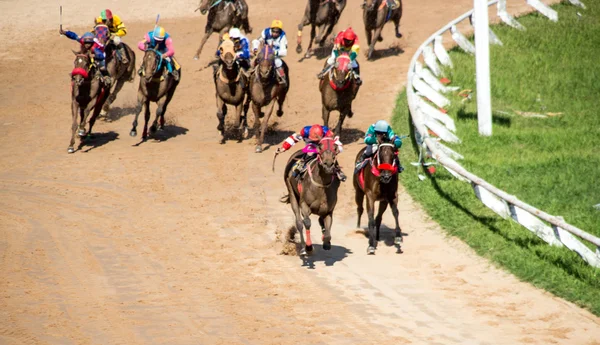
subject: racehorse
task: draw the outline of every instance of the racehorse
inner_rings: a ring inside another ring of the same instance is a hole
[[[379,240],[379,233],[382,220],[382,216],[389,204],[391,207],[396,226],[395,231],[395,244],[400,245],[402,242],[402,234],[398,219],[399,214],[397,204],[398,198],[397,194],[398,184],[398,169],[400,168],[396,163],[396,149],[393,143],[385,142],[381,142],[378,137],[379,146],[376,153],[363,167],[359,172],[354,174],[353,183],[355,190],[355,198],[358,216],[357,227],[360,228],[360,222],[362,214],[364,210],[363,203],[366,194],[367,200],[368,226],[369,238],[369,246],[367,250],[368,254],[374,254]],[[376,219],[374,215],[375,201],[379,201],[379,208]],[[357,155],[355,163],[359,163],[360,157],[366,148],[363,148]]]
[[[221,143],[225,143],[225,129],[224,122],[227,111],[227,104],[235,106],[236,111],[235,116],[235,127],[241,131],[240,139],[248,136],[247,115],[249,104],[244,104],[244,100],[249,97],[248,92],[248,83],[247,78],[240,65],[236,61],[233,41],[225,40],[220,47],[220,56],[223,62],[219,68],[215,73],[214,77],[216,92],[217,115],[219,122],[217,129],[221,132]],[[239,121],[242,119],[242,110],[244,113],[243,122]]]
[[[281,203],[290,203],[296,219],[296,230],[300,235],[302,249],[299,255],[305,255],[313,250],[310,234],[311,223],[310,215],[315,214],[319,216],[319,222],[322,232],[323,250],[331,250],[331,229],[334,211],[337,201],[337,194],[340,184],[335,171],[338,151],[334,138],[326,137],[319,142],[317,157],[309,162],[305,173],[297,177],[292,177],[292,168],[299,157],[303,154],[302,150],[295,152],[287,162],[284,174],[284,180],[289,193],[280,199]],[[306,229],[306,241],[303,232],[303,225]],[[290,233],[290,237],[293,238],[294,233]]]
[[[297,46],[296,51],[299,55],[302,51],[302,33],[303,27],[310,24],[311,26],[311,36],[308,48],[305,57],[308,58],[312,51],[313,42],[315,41],[322,47],[338,21],[346,5],[346,0],[308,0],[303,19],[298,26],[297,41]],[[318,35],[315,40],[317,26],[319,30]]]
[[[138,122],[138,118],[143,108],[145,108],[145,123],[142,138],[145,142],[148,136],[148,124],[150,117],[150,102],[157,102],[156,117],[150,129],[151,133],[164,129],[165,120],[164,118],[167,107],[170,102],[181,79],[181,70],[179,70],[179,80],[175,80],[173,76],[167,73],[167,68],[162,65],[169,62],[163,60],[161,53],[154,49],[149,49],[146,47],[143,59],[143,67],[138,90],[138,101],[135,118],[132,125],[130,136],[134,137],[138,134],[136,129]],[[157,123],[160,116],[160,124]]]
[[[340,113],[339,119],[335,131],[340,136],[343,122],[346,116],[352,117],[352,103],[357,94],[360,86],[356,82],[351,72],[350,59],[349,54],[342,54],[336,58],[335,64],[324,76],[319,85],[322,103],[322,115],[325,126],[328,126],[329,120],[330,112],[336,110]]]
[[[236,3],[240,8],[236,9],[234,4],[229,1],[221,0],[201,0],[199,6],[195,11],[199,10],[203,16],[208,13],[207,22],[205,29],[205,34],[202,39],[199,47],[194,57],[195,60],[198,60],[203,47],[210,36],[214,33],[218,33],[221,37],[233,27],[238,27],[243,29],[246,34],[252,33],[248,18],[248,7],[245,0],[237,0]]]
[[[110,86],[103,83],[95,65],[93,63],[89,52],[74,52],[75,56],[74,67],[71,73],[72,113],[72,134],[70,143],[68,149],[68,153],[75,153],[74,147],[76,131],[81,138],[91,135],[93,126],[100,111],[110,92]],[[89,114],[93,109],[93,113],[90,119],[88,132],[85,131],[85,127]],[[81,119],[78,125],[78,117]]]
[[[402,35],[399,31],[400,20],[402,16],[402,0],[395,0],[398,4],[397,8],[391,11],[386,0],[365,0],[365,3],[362,5],[363,9],[363,19],[369,48],[367,56],[370,60],[374,51],[375,42],[383,40],[381,33],[384,26],[389,20],[393,20],[395,27],[395,34],[397,38],[401,38]]]
[[[285,85],[279,84],[275,73],[274,60],[275,56],[273,48],[265,43],[261,48],[255,62],[256,66],[250,80],[250,94],[252,103],[252,107],[255,118],[254,128],[257,135],[257,140],[255,152],[259,153],[262,152],[262,146],[267,128],[269,119],[272,113],[276,101],[278,104],[277,116],[281,117],[283,113],[282,107],[290,86],[289,70],[287,64],[282,59],[283,67],[287,81]],[[266,113],[262,113],[262,107],[269,106]],[[260,117],[264,114],[266,114],[261,127]],[[260,126],[260,133],[257,132]]]
[[[117,58],[116,54],[117,49],[115,45],[110,42],[106,47],[106,67],[111,79],[111,92],[102,110],[106,114],[110,109],[111,104],[116,100],[117,95],[126,82],[133,82],[135,75],[135,69],[136,57],[134,52],[126,43],[121,43],[123,46],[128,58],[128,62],[124,63],[119,59]]]

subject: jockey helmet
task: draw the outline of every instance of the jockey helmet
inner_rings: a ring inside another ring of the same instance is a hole
[[[322,126],[315,124],[309,129],[309,134],[308,136],[309,140],[314,141],[319,141],[323,138],[324,134]]]
[[[104,9],[106,10],[101,11],[101,16],[102,20],[106,21],[108,20],[112,20],[113,18],[112,12],[108,9]]]
[[[86,43],[94,43],[94,39],[95,37],[91,32],[88,32],[84,33],[82,37],[81,37],[83,42]]]
[[[237,28],[231,28],[229,31],[229,36],[231,40],[239,40],[241,37],[241,31]]]
[[[222,39],[223,41],[228,40],[230,40],[230,37],[228,33],[224,33],[222,37]]]
[[[342,36],[343,40],[343,45],[346,47],[351,47],[354,43],[357,37],[352,28],[350,26],[348,29],[344,31]]]
[[[153,34],[153,36],[156,41],[163,41],[165,37],[165,33],[166,33],[164,28],[160,26],[158,26],[154,29]]]
[[[283,28],[283,24],[281,20],[277,19],[276,19],[272,21],[271,26],[272,29],[278,29],[282,30]]]
[[[376,122],[374,128],[375,132],[383,133],[387,133],[387,132],[389,128],[389,124],[384,120],[380,120]]]

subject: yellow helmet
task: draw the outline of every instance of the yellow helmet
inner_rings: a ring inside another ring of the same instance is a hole
[[[274,20],[273,20],[271,24],[271,28],[277,28],[282,30],[283,28],[283,24],[281,20],[276,19]]]
[[[230,40],[230,37],[228,33],[224,33],[222,37],[222,40]]]

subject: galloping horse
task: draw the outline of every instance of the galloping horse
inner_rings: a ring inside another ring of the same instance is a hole
[[[292,176],[292,167],[302,154],[302,150],[295,152],[287,162],[284,174],[284,180],[289,193],[281,199],[281,203],[290,203],[296,219],[296,230],[300,234],[302,250],[299,255],[305,255],[313,250],[310,234],[311,223],[310,214],[318,214],[323,237],[323,250],[331,250],[331,235],[332,217],[337,201],[337,194],[340,184],[335,171],[338,152],[334,138],[326,137],[319,142],[317,158],[309,162],[306,173],[296,178]],[[304,225],[306,229],[306,241],[302,231]],[[292,239],[295,233],[290,233]]]
[[[395,243],[399,246],[402,242],[402,234],[398,219],[399,214],[397,204],[398,172],[399,166],[396,165],[396,148],[392,143],[384,142],[382,144],[378,137],[379,146],[375,156],[368,159],[370,160],[359,172],[354,174],[353,183],[355,190],[355,198],[358,216],[357,225],[360,229],[360,222],[363,211],[363,201],[366,194],[367,198],[368,227],[369,235],[369,246],[367,250],[368,254],[374,254],[379,240],[379,232],[383,214],[389,204],[392,210],[396,225],[395,232]],[[379,201],[379,208],[376,219],[374,215],[375,201]],[[366,148],[363,148],[358,154],[354,163],[359,163],[360,157]]]
[[[250,94],[252,103],[252,107],[255,118],[254,129],[258,130],[260,126],[260,134],[257,133],[257,142],[255,152],[259,153],[262,152],[262,146],[267,128],[269,119],[272,113],[276,100],[278,104],[277,116],[282,116],[283,112],[282,107],[286,97],[290,85],[289,70],[287,64],[282,59],[283,67],[288,82],[284,85],[279,84],[275,74],[274,61],[274,52],[273,48],[265,44],[261,48],[255,62],[256,66],[254,71],[254,75],[250,79]],[[266,115],[261,126],[260,117],[262,116],[261,108],[269,105]]]
[[[128,56],[128,62],[124,63],[117,58],[116,55],[117,47],[113,44],[108,44],[106,48],[106,66],[111,79],[111,92],[102,110],[106,113],[110,110],[110,106],[116,99],[117,94],[123,87],[125,82],[133,82],[135,75],[135,69],[136,57],[134,52],[126,43],[121,43],[123,46],[125,51]]]
[[[138,118],[143,108],[145,108],[145,122],[142,139],[146,140],[148,136],[148,124],[150,117],[150,102],[156,102],[158,107],[156,113],[156,117],[150,129],[152,133],[164,128],[165,121],[164,116],[167,108],[181,79],[181,69],[179,72],[179,80],[176,81],[171,75],[166,72],[166,68],[162,68],[164,61],[159,51],[146,48],[143,60],[143,68],[138,91],[138,101],[136,114],[130,134],[134,138],[137,134],[137,130]],[[157,127],[159,116],[161,124]]]
[[[72,134],[70,144],[68,148],[68,153],[74,153],[75,135],[79,127],[78,135],[82,138],[88,135],[91,135],[93,126],[102,106],[106,100],[110,92],[110,87],[103,84],[100,77],[96,72],[96,68],[91,62],[91,58],[88,52],[74,52],[75,56],[74,67],[71,73],[72,103]],[[93,108],[93,113],[89,123],[89,129],[86,134],[85,127],[89,113]],[[80,119],[79,126],[77,122],[79,114]]]
[[[338,56],[334,65],[320,82],[319,86],[322,98],[322,115],[325,126],[328,126],[330,112],[336,110],[340,112],[339,120],[335,130],[338,135],[341,134],[342,125],[346,116],[352,117],[352,103],[357,94],[359,88],[351,72],[350,59],[349,54],[343,54]]]
[[[213,33],[218,33],[221,37],[224,33],[228,32],[231,27],[238,27],[243,29],[246,34],[252,33],[248,18],[248,7],[245,0],[236,0],[237,6],[241,6],[239,15],[238,10],[234,7],[235,5],[230,2],[222,0],[201,0],[199,6],[195,11],[200,10],[201,14],[204,15],[208,13],[207,22],[205,29],[205,34],[202,39],[199,47],[194,57],[195,60],[198,60],[203,47],[208,39]]]
[[[220,48],[223,63],[220,68],[216,71],[214,77],[216,92],[217,115],[219,122],[218,129],[222,135],[221,143],[225,143],[225,132],[224,120],[227,113],[227,104],[235,106],[236,111],[235,118],[235,127],[242,131],[240,137],[248,137],[247,115],[249,104],[244,104],[245,96],[248,98],[248,83],[247,78],[242,69],[235,59],[235,53],[233,41],[226,40],[222,44]],[[244,111],[243,121],[241,124],[242,112]]]
[[[381,33],[384,26],[390,19],[395,23],[395,34],[397,38],[401,38],[402,35],[399,31],[400,20],[402,16],[402,0],[395,0],[398,4],[397,8],[391,11],[386,0],[365,0],[365,3],[362,5],[363,9],[363,19],[367,38],[367,42],[369,46],[368,59],[371,59],[374,51],[374,46],[377,41],[382,41]]]
[[[303,27],[310,24],[311,26],[311,36],[308,48],[305,56],[307,59],[312,51],[313,42],[315,41],[322,47],[325,41],[330,34],[337,23],[346,5],[346,0],[308,0],[303,19],[298,26],[297,46],[296,51],[298,54],[302,52],[302,31]],[[319,29],[319,34],[315,40],[317,25]]]

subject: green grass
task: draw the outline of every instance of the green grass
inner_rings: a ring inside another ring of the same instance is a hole
[[[592,207],[600,201],[600,84],[600,1],[587,0],[587,11],[564,3],[553,7],[559,14],[559,23],[554,23],[536,13],[518,19],[528,30],[521,32],[503,25],[494,26],[493,30],[505,46],[491,46],[491,65],[493,116],[493,136],[480,138],[477,127],[476,93],[471,102],[463,103],[457,94],[448,95],[453,105],[447,113],[456,120],[457,132],[463,143],[449,146],[466,157],[460,162],[465,168],[499,188],[550,214],[563,216],[567,222],[600,237],[600,212]],[[469,184],[457,180],[441,167],[432,178],[422,181],[417,178],[417,173],[425,174],[423,170],[408,165],[419,158],[413,141],[413,148],[407,143],[401,153],[406,169],[401,180],[408,191],[447,232],[462,239],[480,254],[510,271],[519,278],[588,309],[600,316],[600,269],[589,266],[575,253],[565,248],[551,247],[520,225],[501,218],[480,203]],[[445,72],[454,85],[475,90],[475,63],[473,57],[455,49],[449,53],[456,68]],[[398,98],[392,121],[398,133],[412,133],[405,91]],[[560,116],[545,118],[527,118],[517,115],[515,111],[540,113],[561,112]],[[579,20],[575,12],[581,12],[584,16]]]

